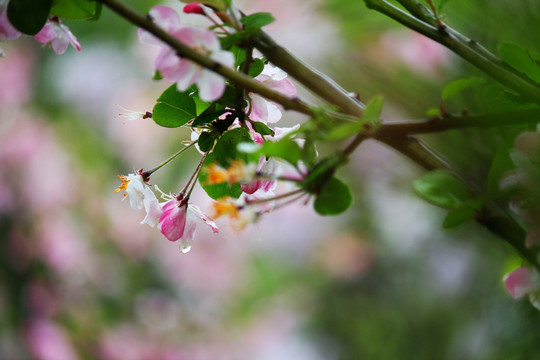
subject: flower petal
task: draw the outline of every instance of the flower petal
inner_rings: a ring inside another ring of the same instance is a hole
[[[208,102],[213,101],[219,99],[222,95],[225,89],[225,81],[220,75],[213,72],[209,70],[203,70],[200,77],[197,81],[197,85],[199,89],[199,95],[202,100]]]
[[[213,233],[217,233],[220,231],[219,230],[215,222],[209,217],[202,212],[198,206],[191,204],[189,204],[188,211],[188,213],[192,213],[198,217],[204,222],[211,228]]]

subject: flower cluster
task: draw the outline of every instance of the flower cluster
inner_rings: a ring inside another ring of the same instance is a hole
[[[76,37],[71,32],[68,27],[61,23],[61,21],[56,17],[50,17],[43,27],[34,37],[34,39],[43,44],[50,44],[56,54],[63,54],[69,45],[70,44],[78,50],[76,51],[81,51],[81,47]],[[11,25],[7,16],[7,8],[9,0],[0,0],[0,42],[20,37],[21,33]]]

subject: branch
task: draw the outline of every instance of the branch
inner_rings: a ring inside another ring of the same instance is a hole
[[[512,126],[530,124],[536,124],[540,122],[540,108],[530,109],[500,113],[488,114],[473,116],[457,116],[449,115],[442,117],[437,117],[420,121],[409,122],[405,121],[395,122],[386,122],[380,131],[396,134],[421,134],[434,133],[473,127],[480,128],[485,128],[503,126]]]
[[[297,98],[290,98],[265,86],[246,75],[224,66],[184,44],[155,24],[149,19],[138,14],[132,10],[115,0],[96,0],[101,2],[126,20],[141,28],[146,30],[176,50],[179,56],[187,58],[204,67],[219,74],[232,81],[242,85],[245,89],[259,94],[268,99],[276,102],[282,105],[285,109],[294,110],[312,116],[313,113],[308,105]]]
[[[368,8],[376,10],[386,15],[407,27],[420,33],[445,46],[464,59],[502,84],[516,91],[530,100],[540,103],[540,88],[531,81],[525,78],[507,65],[503,61],[473,40],[469,39],[455,30],[447,26],[439,29],[424,20],[416,18],[384,0],[364,0]],[[423,14],[423,11],[415,10],[415,14]]]

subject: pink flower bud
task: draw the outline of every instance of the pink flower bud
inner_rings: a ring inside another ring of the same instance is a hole
[[[175,199],[171,199],[163,205],[163,212],[160,217],[158,227],[161,232],[167,239],[171,241],[175,241],[181,238],[184,234],[184,230],[186,226],[186,219],[187,203],[186,203],[179,207],[179,202]]]
[[[191,14],[199,14],[204,15],[204,11],[202,7],[199,3],[189,3],[191,4],[186,4],[183,9],[184,13]]]
[[[515,270],[511,273],[505,276],[503,280],[508,291],[513,298],[517,300],[518,299],[539,289],[540,289],[540,283],[533,272],[528,268],[522,267]]]

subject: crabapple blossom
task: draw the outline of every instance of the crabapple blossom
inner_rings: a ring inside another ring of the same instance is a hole
[[[56,54],[63,54],[66,50],[69,45],[70,44],[78,50],[76,51],[81,51],[81,47],[79,43],[77,38],[72,34],[68,27],[62,24],[58,18],[55,17],[48,20],[44,27],[34,37],[38,42],[46,44],[51,43],[53,49]]]
[[[503,278],[506,288],[512,297],[517,300],[521,298],[526,295],[530,294],[536,291],[540,290],[540,277],[538,273],[528,268],[521,267],[508,274]]]
[[[293,83],[287,79],[287,74],[282,70],[267,63],[263,68],[263,72],[253,79],[260,82],[269,88],[290,97],[296,96],[296,89]],[[275,102],[268,101],[258,94],[250,93],[251,110],[248,117],[252,120],[267,123],[274,123],[280,120],[282,115],[281,111]]]
[[[139,36],[141,42],[163,47],[154,62],[154,66],[167,81],[175,82],[179,91],[185,91],[194,84],[198,85],[200,98],[204,101],[213,101],[221,97],[225,89],[225,80],[219,75],[185,58],[179,57],[175,50],[164,44],[141,29]],[[156,23],[160,25],[172,35],[186,45],[207,56],[214,61],[228,67],[234,67],[234,57],[232,53],[221,50],[220,42],[215,34],[207,29],[180,25],[177,14],[172,9],[162,6],[156,6],[150,11],[150,15]]]
[[[183,252],[189,251],[191,242],[194,238],[197,224],[197,218],[199,218],[209,226],[215,234],[219,231],[216,224],[195,205],[191,204],[185,198],[178,200],[178,197],[173,197],[162,205],[162,213],[159,219],[158,228],[165,237],[170,241],[181,240],[181,248]]]
[[[16,39],[22,34],[12,26],[7,17],[7,10],[8,0],[0,0],[0,42],[11,39]]]
[[[121,180],[121,184],[115,191],[115,193],[124,190],[125,192],[124,197],[129,197],[131,207],[136,210],[144,208],[147,214],[140,224],[147,224],[152,227],[155,226],[162,213],[162,209],[154,193],[144,180],[141,174],[129,174],[127,176],[121,175],[117,176]]]

